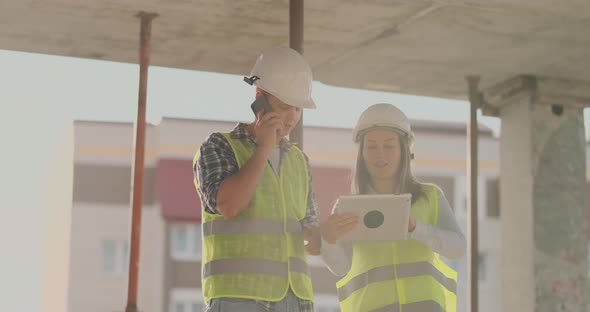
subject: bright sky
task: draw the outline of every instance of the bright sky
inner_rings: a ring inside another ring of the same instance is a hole
[[[0,94],[0,98],[5,105],[29,105],[33,111],[37,106],[45,106],[61,118],[112,121],[135,121],[138,87],[138,65],[15,52],[0,50],[0,84],[9,91]],[[242,76],[174,69],[151,66],[149,71],[148,102],[148,121],[155,122],[163,116],[202,119],[240,121],[249,121],[252,116],[249,106],[254,94],[253,88],[242,81]],[[468,102],[335,87],[315,82],[312,94],[318,106],[318,110],[306,110],[303,123],[307,125],[337,127],[352,127],[361,112],[368,106],[375,103],[386,102],[398,105],[411,119],[464,122],[468,119]],[[499,129],[499,119],[482,117],[480,122],[495,130]]]

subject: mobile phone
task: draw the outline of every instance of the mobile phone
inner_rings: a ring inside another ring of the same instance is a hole
[[[265,113],[272,111],[272,109],[265,95],[262,95],[257,97],[257,98],[251,105],[252,110],[255,115],[256,115],[261,111],[259,110],[264,110]]]

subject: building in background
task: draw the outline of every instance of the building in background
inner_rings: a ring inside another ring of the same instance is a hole
[[[212,131],[230,131],[236,123],[212,121],[164,118],[159,125],[150,125],[147,130],[145,183],[140,262],[139,291],[139,308],[146,312],[190,312],[201,311],[204,305],[201,298],[200,281],[201,252],[200,203],[193,185],[192,158],[200,145]],[[126,303],[130,216],[130,189],[133,142],[133,125],[129,123],[116,123],[77,121],[75,126],[74,200],[72,213],[69,306],[71,312],[84,311],[88,312],[123,311]],[[421,181],[436,183],[443,189],[463,230],[466,231],[466,138],[465,125],[422,121],[413,121],[413,128],[417,139],[414,148],[414,171]],[[499,144],[488,129],[481,129],[479,148],[480,162],[479,195],[480,239],[479,271],[481,312],[500,311],[501,227],[500,221],[501,213],[498,197]],[[304,149],[310,159],[314,186],[323,221],[329,215],[336,198],[350,190],[351,171],[357,151],[351,140],[351,129],[305,127],[304,132]],[[325,267],[318,257],[311,257],[310,261],[316,299],[316,312],[339,312],[335,286],[336,279]],[[466,257],[449,262],[459,271],[459,311],[466,312]]]

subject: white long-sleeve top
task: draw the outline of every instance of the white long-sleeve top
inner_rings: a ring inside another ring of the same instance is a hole
[[[441,190],[437,187],[438,202],[439,208],[438,221],[436,226],[416,220],[416,226],[413,232],[410,233],[411,237],[423,243],[429,247],[435,252],[449,259],[456,259],[462,257],[466,251],[466,240],[464,235],[458,225],[454,215],[446,198]],[[322,240],[321,254],[323,260],[331,272],[338,276],[345,276],[350,269],[352,262],[352,244],[339,242],[334,245]]]

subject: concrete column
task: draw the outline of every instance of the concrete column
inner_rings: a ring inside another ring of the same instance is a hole
[[[584,104],[590,104],[590,86],[575,82],[527,76],[521,76],[501,83],[484,91],[484,114],[498,116],[503,120],[500,145],[501,161],[500,177],[501,213],[503,231],[502,282],[503,311],[590,311],[590,282],[588,258],[588,211],[586,201],[586,145],[582,109]]]

